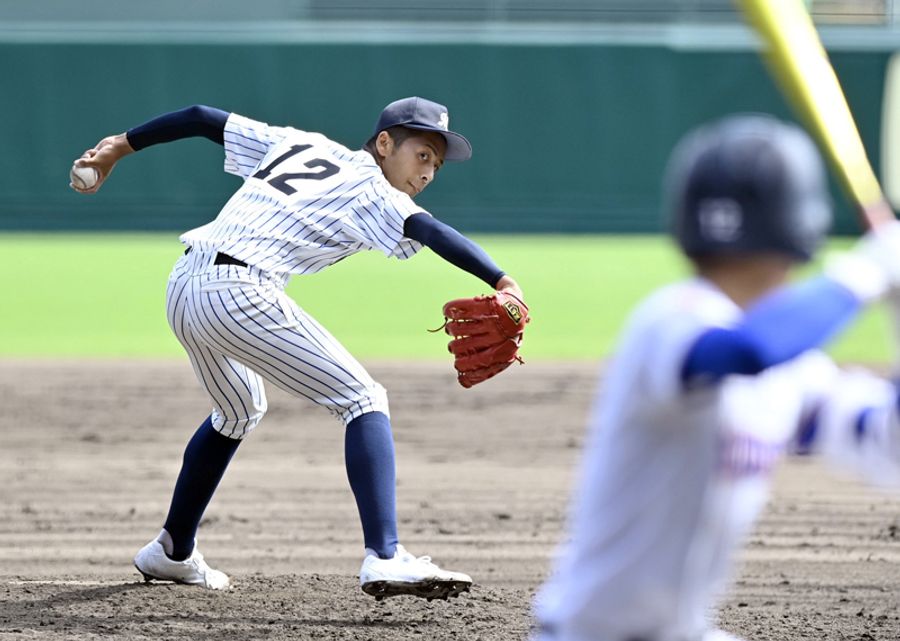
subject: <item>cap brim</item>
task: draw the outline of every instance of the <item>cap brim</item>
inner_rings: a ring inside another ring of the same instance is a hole
[[[472,147],[468,140],[463,136],[455,132],[428,126],[409,124],[403,124],[402,126],[412,129],[427,131],[433,131],[442,135],[447,144],[444,160],[452,162],[464,161],[470,159],[472,155]]]

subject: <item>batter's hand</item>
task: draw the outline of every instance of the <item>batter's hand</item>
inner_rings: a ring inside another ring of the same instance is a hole
[[[829,257],[825,264],[824,271],[826,276],[839,283],[849,290],[862,302],[870,303],[900,291],[900,221],[896,220],[878,225],[857,242],[850,251],[836,254]]]
[[[75,167],[92,167],[97,170],[99,177],[98,181],[90,188],[82,189],[70,184],[72,188],[80,193],[95,193],[102,185],[113,169],[116,163],[124,156],[134,152],[127,139],[124,133],[104,138],[94,147],[85,151],[79,159],[74,162]]]

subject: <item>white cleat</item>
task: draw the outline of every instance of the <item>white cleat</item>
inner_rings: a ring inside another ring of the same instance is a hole
[[[220,571],[210,568],[199,551],[195,547],[190,557],[183,561],[174,561],[167,556],[162,542],[169,534],[164,530],[158,538],[145,545],[134,557],[134,565],[143,576],[146,582],[153,580],[170,581],[178,583],[193,585],[215,590],[230,589],[230,581],[228,576]]]
[[[436,598],[447,600],[469,590],[472,583],[472,578],[463,573],[443,570],[431,561],[429,556],[415,557],[398,544],[394,557],[390,559],[382,559],[369,549],[360,569],[360,584],[363,591],[379,600],[390,596],[408,595],[425,598],[429,601]]]

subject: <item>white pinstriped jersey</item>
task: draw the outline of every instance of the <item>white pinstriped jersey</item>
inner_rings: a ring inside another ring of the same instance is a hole
[[[229,255],[274,275],[314,273],[358,251],[377,249],[389,256],[405,259],[416,253],[422,245],[403,236],[404,220],[412,214],[424,212],[408,195],[392,187],[367,151],[352,151],[320,134],[283,127],[275,127],[231,113],[224,129],[225,171],[245,178],[244,184],[224,206],[215,220],[182,235],[181,242],[202,251],[216,251]]]
[[[378,249],[388,256],[406,259],[420,250],[422,245],[402,235],[406,217],[425,211],[406,194],[392,187],[368,151],[352,151],[320,134],[269,125],[231,113],[224,128],[225,170],[246,179],[212,222],[183,234],[180,240],[194,250],[179,259],[170,277],[167,292],[168,317],[171,327],[189,355],[196,374],[213,402],[213,428],[232,438],[243,438],[260,422],[267,408],[263,379],[326,408],[345,423],[369,411],[389,412],[386,393],[341,344],[282,291],[289,275],[314,273],[358,251]],[[218,252],[245,262],[249,268],[213,262]]]

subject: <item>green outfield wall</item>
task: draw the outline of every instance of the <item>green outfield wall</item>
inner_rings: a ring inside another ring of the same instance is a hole
[[[0,157],[0,230],[110,229],[183,230],[211,219],[239,182],[222,172],[222,149],[205,140],[190,140],[146,150],[122,162],[100,194],[86,198],[67,189],[70,162],[104,135],[120,132],[157,114],[198,102],[271,122],[321,132],[354,148],[365,142],[381,107],[394,98],[421,94],[450,105],[451,125],[469,137],[475,149],[472,162],[446,166],[420,203],[460,229],[481,232],[647,232],[659,230],[660,179],[667,154],[678,137],[693,124],[733,111],[766,111],[785,116],[789,113],[744,34],[733,47],[719,35],[715,45],[705,46],[705,30],[697,29],[695,39],[679,46],[647,38],[624,42],[602,37],[498,37],[459,35],[405,37],[364,24],[344,28],[343,37],[294,37],[282,29],[275,36],[220,33],[195,38],[189,33],[117,34],[112,30],[64,32],[0,30],[0,66],[4,71],[0,108],[5,152]],[[889,54],[888,50],[833,50],[832,57],[871,155],[877,162],[884,73]],[[840,212],[838,231],[853,229],[850,212],[836,191]]]

